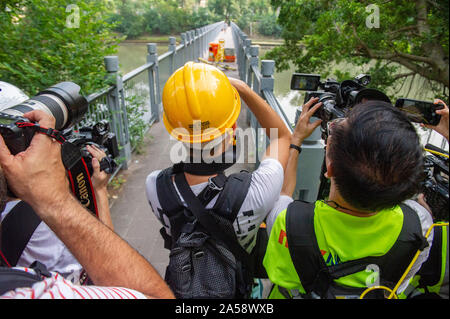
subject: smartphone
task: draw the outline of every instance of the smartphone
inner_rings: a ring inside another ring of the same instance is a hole
[[[292,73],[291,84],[291,90],[292,90],[318,91],[317,90],[320,84],[320,75],[312,74],[294,73],[293,75]]]
[[[395,106],[402,110],[408,117],[412,122],[428,124],[433,126],[437,125],[440,121],[441,117],[439,114],[436,114],[436,110],[443,109],[445,105],[439,104],[435,104],[431,102],[422,101],[410,99],[402,98],[397,100]]]

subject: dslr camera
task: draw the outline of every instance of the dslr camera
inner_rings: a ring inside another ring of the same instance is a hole
[[[61,82],[40,92],[35,96],[18,104],[0,110],[0,132],[10,152],[14,155],[27,149],[35,133],[42,133],[54,138],[62,144],[61,153],[63,164],[67,170],[73,192],[81,202],[97,216],[95,198],[90,180],[92,173],[92,157],[85,147],[90,144],[94,145],[103,150],[107,155],[100,163],[100,169],[110,174],[118,167],[114,160],[119,154],[117,140],[115,134],[110,131],[109,123],[106,121],[84,126],[74,131],[74,125],[80,122],[88,108],[88,103],[85,97],[80,94],[80,87],[72,82]],[[24,114],[34,110],[41,110],[54,116],[56,121],[55,128],[44,128],[22,116]],[[0,99],[8,94],[6,92],[0,92]]]
[[[305,94],[304,103],[316,97],[324,104],[315,113],[313,116],[322,120],[322,137],[326,140],[326,126],[328,122],[337,118],[343,118],[352,107],[357,104],[367,100],[379,100],[391,103],[390,99],[382,92],[378,90],[365,87],[370,83],[371,79],[370,75],[366,74],[360,74],[353,80],[345,80],[340,83],[334,79],[328,79],[322,83],[320,79],[320,75],[315,74],[293,73],[291,80],[291,90],[303,90],[308,92]],[[297,123],[299,111],[295,118]]]
[[[314,74],[293,73],[291,80],[291,90],[303,90],[308,92],[305,94],[304,103],[317,96],[323,105],[313,116],[322,120],[322,133],[326,135],[326,123],[336,118],[345,117],[348,110],[358,103],[370,100],[377,100],[391,103],[390,99],[382,92],[378,90],[365,87],[370,83],[371,79],[370,75],[366,74],[360,74],[353,80],[345,80],[340,83],[333,79],[328,79],[324,82],[320,82],[320,75]],[[395,107],[399,108],[408,117],[411,122],[433,125],[437,125],[442,117],[435,111],[445,107],[441,104],[434,104],[430,102],[416,100],[404,98],[400,98],[395,103]],[[299,112],[296,116],[296,123],[298,118]]]
[[[425,148],[430,154],[426,155],[424,161],[425,179],[422,185],[422,191],[425,196],[426,201],[432,211],[434,221],[449,221],[449,163],[448,152],[430,144],[426,144]]]

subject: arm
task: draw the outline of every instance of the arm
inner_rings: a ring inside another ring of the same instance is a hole
[[[87,145],[86,147],[89,152],[93,157],[92,162],[93,171],[92,180],[95,196],[97,203],[99,218],[102,222],[112,230],[114,229],[113,224],[111,219],[108,196],[107,186],[109,178],[109,175],[102,171],[100,171],[100,160],[107,155],[104,152],[95,146],[93,145]]]
[[[302,111],[297,123],[293,134],[292,135],[290,143],[299,146],[303,143],[304,139],[311,135],[314,130],[321,124],[321,120],[318,120],[310,124],[310,119],[314,112],[323,104],[321,103],[314,104],[319,100],[316,98],[312,98],[302,107]],[[289,157],[287,165],[285,172],[283,186],[281,191],[281,195],[286,195],[292,197],[296,184],[297,169],[298,163],[299,152],[295,149],[289,148]],[[315,104],[312,108],[310,107]]]
[[[230,82],[237,90],[239,94],[246,104],[256,117],[262,128],[264,128],[270,140],[270,143],[267,149],[264,157],[272,157],[277,159],[281,164],[284,170],[286,169],[289,153],[289,146],[291,135],[290,131],[284,122],[278,115],[267,103],[264,99],[263,99],[244,82],[240,80],[232,78],[229,78]],[[272,133],[270,129],[276,129],[272,131]]]
[[[46,136],[37,133],[26,150],[14,156],[9,151],[1,136],[0,139],[0,162],[11,189],[22,199],[31,205],[35,211],[65,244],[86,270],[96,285],[113,286],[121,286],[139,291],[151,297],[162,298],[172,298],[173,294],[163,280],[151,265],[135,250],[110,229],[89,213],[70,193],[66,172],[62,164],[60,144]],[[24,115],[31,120],[39,122],[42,127],[54,127],[55,119],[41,111],[34,111]]]

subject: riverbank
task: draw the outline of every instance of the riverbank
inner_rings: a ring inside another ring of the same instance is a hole
[[[169,45],[169,37],[174,36],[176,40],[178,46],[181,42],[181,35],[144,35],[133,39],[127,39],[122,41],[121,44],[138,44],[155,43],[163,45]],[[279,38],[265,37],[259,36],[251,37],[252,41],[252,44],[257,45],[264,47],[275,47],[283,44],[284,40]]]

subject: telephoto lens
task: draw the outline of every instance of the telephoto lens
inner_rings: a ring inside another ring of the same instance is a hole
[[[79,122],[85,113],[88,107],[88,103],[85,97],[80,94],[80,87],[76,84],[72,82],[61,82],[40,92],[35,96],[19,104],[2,110],[1,113],[8,114],[14,116],[22,116],[26,113],[35,110],[41,110],[49,114],[53,115],[56,120],[55,129],[62,130],[67,128]]]

